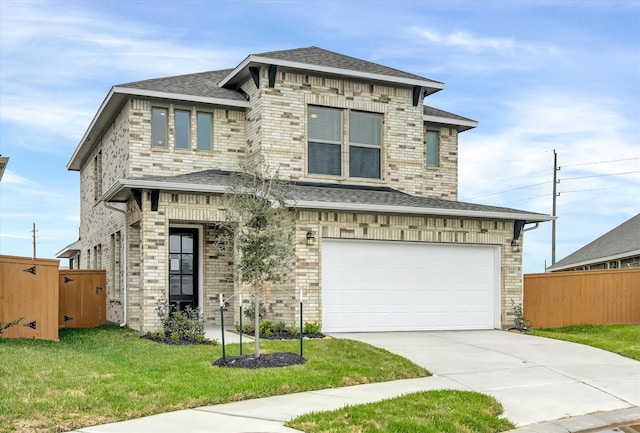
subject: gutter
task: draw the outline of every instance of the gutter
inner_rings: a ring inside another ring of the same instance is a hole
[[[128,250],[127,233],[128,229],[127,220],[127,214],[126,210],[123,210],[113,206],[102,200],[103,205],[108,209],[116,211],[120,213],[124,216],[124,249],[122,261],[124,265],[123,268],[123,322],[118,325],[121,327],[125,327],[127,324],[127,313],[128,283]]]
[[[425,214],[441,216],[481,218],[491,218],[507,220],[523,220],[530,223],[554,220],[555,217],[540,214],[521,212],[509,212],[455,209],[431,208],[407,206],[383,205],[376,205],[356,203],[340,203],[330,202],[308,201],[301,200],[289,203],[292,207],[312,209],[322,209],[371,212],[381,212],[411,214]]]

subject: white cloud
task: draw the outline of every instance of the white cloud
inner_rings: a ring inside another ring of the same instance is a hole
[[[440,45],[458,47],[474,51],[487,49],[498,50],[512,50],[516,45],[515,40],[508,38],[487,38],[474,36],[468,32],[458,31],[448,34],[442,34],[437,29],[413,28],[411,32],[429,42]]]
[[[3,66],[0,70],[0,86],[2,90],[0,101],[0,120],[26,127],[34,127],[53,134],[75,140],[82,135],[99,103],[112,85],[135,80],[232,67],[246,55],[238,50],[215,49],[209,46],[199,48],[191,41],[184,44],[164,28],[157,28],[148,23],[132,22],[63,6],[42,8],[40,3],[12,2],[3,5],[3,12],[0,39],[0,50]],[[25,140],[20,146],[45,150],[47,145]]]
[[[36,187],[37,183],[15,173],[8,169],[6,169],[2,179],[3,186],[6,185],[15,185],[29,187]]]
[[[475,198],[469,201],[522,209],[549,214],[552,210],[553,149],[557,149],[559,166],[557,191],[561,194],[557,199],[557,260],[565,256],[614,227],[608,227],[604,220],[618,219],[622,220],[640,212],[640,202],[633,198],[640,196],[640,151],[633,133],[629,133],[630,119],[625,118],[619,108],[618,102],[612,99],[548,89],[544,92],[533,92],[511,101],[504,110],[505,114],[499,121],[505,124],[497,128],[490,124],[460,136],[460,199]],[[527,234],[527,247],[524,254],[532,258],[526,262],[540,265],[535,271],[542,271],[545,258],[550,265],[550,228],[546,227]],[[608,175],[625,172],[636,172],[628,175]]]
[[[512,53],[516,51],[523,51],[529,54],[555,54],[558,52],[557,48],[548,45],[528,43],[518,41],[512,38],[502,37],[489,37],[473,35],[471,32],[459,30],[449,33],[442,33],[439,29],[419,27],[411,27],[408,32],[411,35],[419,37],[422,41],[441,46],[457,48],[467,51],[476,52],[483,52],[487,51]]]

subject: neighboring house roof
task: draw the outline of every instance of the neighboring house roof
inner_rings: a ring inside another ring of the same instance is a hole
[[[640,213],[610,231],[564,258],[546,269],[550,271],[555,271],[625,258],[640,255]]]
[[[388,187],[370,187],[366,186],[304,182],[292,182],[293,205],[297,208],[409,214],[434,215],[491,219],[524,220],[528,222],[537,222],[548,221],[553,218],[548,215],[507,208],[433,198],[413,196]],[[120,179],[105,193],[102,199],[106,201],[123,202],[129,200],[131,189],[156,189],[160,190],[205,193],[224,193],[229,180],[229,172],[214,170],[206,170],[182,175]]]
[[[9,157],[2,157],[0,154],[0,180],[2,179],[4,172],[8,163]]]
[[[443,83],[386,66],[345,55],[317,47],[310,47],[268,52],[250,55],[227,76],[218,83],[222,86],[229,85],[233,86],[245,81],[249,77],[248,67],[256,65],[273,65],[298,70],[318,71],[333,75],[400,84],[424,87],[428,94],[433,93],[444,88]]]
[[[235,89],[250,76],[249,68],[258,65],[275,65],[284,69],[305,70],[312,72],[351,78],[389,83],[396,85],[421,87],[427,95],[445,88],[443,83],[385,66],[315,47],[296,49],[270,52],[250,55],[234,69],[228,69],[152,79],[121,84],[112,87],[102,103],[67,164],[67,169],[79,171],[84,160],[88,157],[104,131],[111,123],[129,97],[133,96],[219,105],[238,108],[249,108],[249,102],[245,94]],[[426,106],[424,114],[425,121],[455,126],[460,132],[476,127],[478,122],[441,110]]]

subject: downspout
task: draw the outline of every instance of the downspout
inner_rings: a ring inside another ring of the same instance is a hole
[[[127,291],[128,283],[128,252],[127,233],[128,229],[127,220],[127,211],[118,208],[111,205],[104,201],[101,201],[107,209],[113,210],[123,214],[124,218],[124,235],[123,240],[124,246],[123,250],[124,250],[122,259],[123,265],[123,321],[120,325],[120,327],[125,327],[127,324],[127,301],[128,289]]]

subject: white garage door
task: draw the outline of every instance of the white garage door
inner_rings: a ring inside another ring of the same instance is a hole
[[[472,245],[432,244],[409,242],[337,240],[322,239],[322,331],[329,332],[431,330],[490,329],[499,327],[499,250],[498,246]]]

